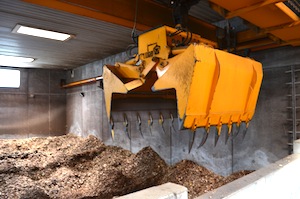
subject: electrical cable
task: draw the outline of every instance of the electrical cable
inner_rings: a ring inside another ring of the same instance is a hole
[[[179,29],[173,33],[172,33],[167,36],[172,37],[173,37],[183,32],[186,32],[186,36],[181,43],[176,44],[177,48],[179,46],[185,46],[189,44],[190,44],[190,43],[192,40],[192,32],[188,31],[187,29],[181,28]]]
[[[137,35],[135,34],[136,32],[137,15],[138,13],[138,0],[136,0],[136,6],[135,10],[134,23],[131,34],[131,37],[134,43],[136,44],[138,43],[137,40]]]
[[[184,31],[182,29],[178,29],[173,33],[171,33],[167,36],[171,37],[175,36],[181,33],[182,32]]]

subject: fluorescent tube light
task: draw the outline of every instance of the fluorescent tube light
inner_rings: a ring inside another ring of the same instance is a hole
[[[18,66],[20,64],[26,63],[30,63],[34,61],[36,59],[28,57],[11,56],[4,55],[0,55],[0,65],[5,66]]]
[[[27,26],[25,26],[17,24],[13,30],[12,32],[15,33],[22,34],[39,37],[56,40],[63,41],[65,41],[71,38],[72,36],[73,35],[58,32],[52,31],[36,28],[31,27]]]

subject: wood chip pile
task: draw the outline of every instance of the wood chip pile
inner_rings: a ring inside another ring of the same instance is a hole
[[[130,152],[119,147],[105,145],[94,136],[83,138],[68,134],[69,135],[55,137],[12,140],[0,140],[0,198],[25,199],[44,198],[42,199],[53,198],[79,198],[84,199],[91,198],[108,199],[167,182],[173,182],[186,186],[189,190],[189,199],[214,189],[249,173],[244,171],[227,177],[219,176],[193,162],[184,160],[178,163],[174,166],[170,167],[160,158],[158,154],[149,147],[146,147],[136,154]]]

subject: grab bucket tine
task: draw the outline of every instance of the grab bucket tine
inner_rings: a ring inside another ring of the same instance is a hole
[[[226,145],[230,136],[232,132],[232,127],[233,129],[232,124],[233,123],[231,123],[227,125],[227,128],[228,130],[225,135],[225,145]]]
[[[129,139],[130,140],[131,139],[129,135],[128,127],[129,125],[127,117],[125,113],[124,112],[123,118],[124,116],[124,122],[123,123],[125,130],[125,132],[127,136]]]
[[[163,132],[166,133],[163,125],[164,123],[164,119],[162,114],[160,114],[159,123],[161,124]]]
[[[221,134],[222,128],[223,126],[221,122],[216,126],[215,137],[214,145],[215,147],[217,143]]]
[[[203,136],[202,139],[202,140],[198,147],[196,148],[198,148],[202,147],[205,143],[208,137],[209,132],[207,131],[206,131]]]
[[[225,144],[227,144],[230,134],[229,135],[227,131],[225,134]]]
[[[174,118],[171,112],[170,114],[170,118],[171,124],[170,122],[171,128],[172,128],[175,133],[176,131],[174,127]]]
[[[217,129],[215,131],[214,147],[216,147],[217,143],[219,139],[220,135]]]
[[[189,152],[187,153],[190,153],[194,143],[196,131],[194,130],[192,131],[191,131],[189,143]]]
[[[150,132],[151,136],[152,134],[152,128],[153,122],[153,118],[150,112],[149,114],[148,125]]]
[[[109,127],[110,127],[111,135],[113,142],[114,140],[114,134],[115,136],[114,127],[114,122],[112,117],[110,117]]]
[[[137,114],[137,119],[138,129],[142,137],[144,138],[141,127],[142,122],[141,124],[141,118],[138,112]]]
[[[236,123],[234,123],[233,126],[232,134],[233,138],[236,138],[238,136],[240,129],[240,125],[239,125]]]

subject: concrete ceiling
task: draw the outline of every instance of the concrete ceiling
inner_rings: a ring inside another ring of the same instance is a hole
[[[134,25],[139,32],[146,30],[159,25],[165,25],[174,26],[172,16],[172,10],[167,5],[169,1],[165,0],[129,0],[125,1],[119,0],[104,1],[92,0],[49,0],[45,1],[35,0],[0,0],[0,55],[9,55],[31,57],[37,59],[29,64],[19,65],[18,67],[62,69],[72,69],[126,50],[127,46],[132,43],[131,34]],[[201,0],[196,5],[192,6],[189,12],[189,29],[205,38],[216,42],[220,42],[217,36],[217,32],[223,31],[222,28],[227,25],[224,20],[229,14],[232,14],[231,7],[225,8],[220,6],[218,1]],[[249,49],[254,51],[288,44],[277,37],[282,35],[287,36],[278,29],[271,29],[274,33],[261,30],[258,26],[241,19],[241,16],[237,21],[236,18],[228,19],[235,29],[236,42],[235,49],[241,51]],[[72,34],[74,38],[64,42],[11,33],[16,24],[20,24],[50,30]],[[266,2],[259,0],[255,0],[259,3]]]

